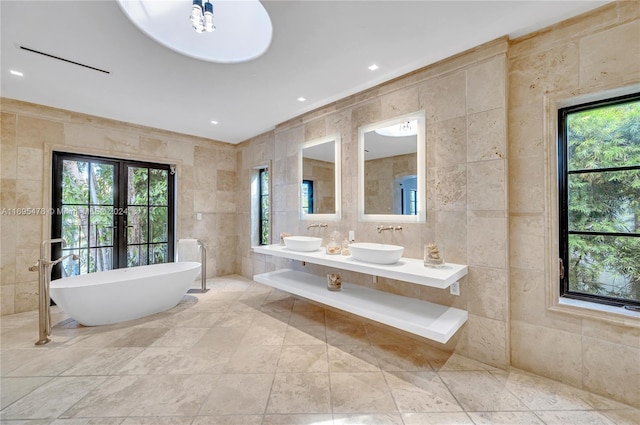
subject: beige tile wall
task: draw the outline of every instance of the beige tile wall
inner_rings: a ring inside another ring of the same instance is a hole
[[[448,261],[469,264],[470,275],[462,281],[462,296],[451,296],[447,290],[439,290],[383,279],[374,285],[369,276],[352,273],[344,279],[384,290],[464,308],[470,311],[469,323],[445,347],[502,368],[509,366],[508,333],[508,285],[506,147],[506,68],[507,39],[501,39],[463,54],[279,125],[275,130],[240,144],[239,184],[240,198],[247,204],[249,196],[249,169],[264,160],[273,160],[273,241],[277,241],[280,232],[327,236],[335,228],[345,236],[348,230],[355,230],[357,240],[394,243],[405,246],[405,256],[421,259],[424,243],[434,242],[440,245]],[[403,224],[403,232],[378,234],[375,230],[377,223],[357,221],[357,136],[359,127],[420,110],[426,114],[427,148],[426,164],[428,185],[427,224]],[[305,229],[309,223],[299,220],[297,192],[298,188],[297,153],[301,143],[333,134],[340,134],[342,154],[342,220],[330,223],[327,230]],[[283,266],[291,267],[290,263],[251,253],[249,241],[249,215],[240,207],[238,225],[240,241],[238,254],[243,275],[249,276]],[[322,267],[306,266],[307,271],[320,274],[325,271]]]
[[[640,9],[637,2],[620,2],[611,4],[593,13],[569,21],[537,34],[512,41],[509,51],[509,197],[509,245],[511,293],[511,361],[514,366],[540,374],[617,399],[636,406],[640,405],[640,323],[628,321],[627,326],[555,312],[548,309],[548,295],[557,293],[557,217],[554,207],[557,196],[554,184],[555,162],[555,131],[549,131],[548,122],[553,120],[554,111],[549,109],[554,100],[626,86],[640,81]]]
[[[380,278],[377,286],[366,276],[349,272],[346,280],[469,310],[469,321],[445,348],[505,369],[509,364],[639,406],[640,398],[640,330],[635,321],[622,324],[549,311],[547,291],[554,289],[553,218],[553,141],[547,128],[549,97],[594,92],[640,81],[640,9],[635,1],[613,3],[598,10],[512,42],[500,39],[278,125],[276,129],[236,146],[3,99],[0,189],[2,207],[48,205],[50,152],[53,145],[76,152],[132,157],[179,164],[178,236],[202,238],[209,247],[208,269],[213,276],[239,272],[247,276],[291,265],[287,262],[250,253],[250,205],[249,172],[252,167],[272,162],[272,236],[284,232],[327,236],[332,229],[356,231],[356,239],[404,244],[407,256],[420,258],[424,242],[439,243],[448,261],[469,264],[469,274],[462,282],[462,295],[456,298],[444,291]],[[357,221],[357,127],[423,109],[427,119],[427,223],[403,225],[404,232],[378,235],[374,224]],[[307,230],[298,213],[298,149],[302,142],[340,133],[342,154],[342,219],[323,231]],[[2,314],[35,309],[35,276],[25,270],[37,257],[38,243],[48,235],[47,218],[0,216],[1,303]],[[324,273],[322,267],[306,266],[311,273]],[[195,212],[203,212],[203,221],[195,221]]]
[[[52,150],[91,154],[112,157],[123,157],[165,163],[177,163],[177,238],[197,238],[202,240],[207,248],[207,275],[214,276],[230,274],[237,271],[236,253],[237,237],[235,230],[235,203],[237,150],[234,145],[104,119],[3,98],[1,102],[1,135],[0,208],[50,208],[50,167]],[[50,223],[48,215],[6,215],[0,215],[0,240],[1,280],[0,291],[1,311],[2,315],[37,309],[37,273],[29,272],[28,267],[38,260],[40,241],[50,238]],[[196,221],[196,213],[202,213],[202,221]]]

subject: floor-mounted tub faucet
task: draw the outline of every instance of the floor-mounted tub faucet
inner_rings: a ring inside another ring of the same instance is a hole
[[[71,258],[76,261],[80,258],[75,254],[71,254],[63,256],[56,260],[48,260],[46,257],[47,247],[60,242],[64,248],[66,244],[61,237],[56,239],[46,240],[41,243],[40,252],[40,258],[33,266],[29,267],[29,271],[39,271],[39,338],[35,345],[43,345],[51,341],[48,337],[51,333],[50,298],[50,291],[51,271],[54,266],[67,258]]]

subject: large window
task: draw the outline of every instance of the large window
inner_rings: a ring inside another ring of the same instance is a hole
[[[174,177],[168,164],[155,164],[56,152],[53,157],[53,180],[52,203],[54,210],[52,218],[52,237],[62,237],[66,243],[64,249],[57,244],[55,255],[74,253],[80,257],[80,262],[68,260],[63,263],[61,269],[53,270],[56,277],[82,274],[113,269],[173,261]]]
[[[632,308],[640,307],[640,93],[631,95],[559,109],[559,157],[560,255],[561,267],[560,290],[561,296]]]

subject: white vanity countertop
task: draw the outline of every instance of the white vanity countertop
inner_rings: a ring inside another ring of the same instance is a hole
[[[251,249],[257,253],[312,263],[330,267],[378,276],[443,289],[448,287],[467,274],[468,270],[466,265],[447,263],[439,268],[431,268],[425,267],[422,259],[407,258],[403,257],[395,264],[389,265],[372,264],[356,260],[350,256],[336,255],[329,255],[325,253],[324,247],[312,252],[304,252],[294,251],[283,246],[273,245],[256,246]]]

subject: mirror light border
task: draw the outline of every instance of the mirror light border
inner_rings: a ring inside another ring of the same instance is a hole
[[[302,143],[299,148],[298,173],[298,208],[301,220],[315,220],[336,221],[341,219],[341,139],[339,134],[336,134]],[[334,154],[335,166],[334,173],[335,213],[331,214],[307,214],[302,211],[302,192],[303,170],[303,149],[329,142],[334,142]]]
[[[422,223],[426,222],[426,189],[425,182],[426,172],[425,153],[426,149],[425,114],[424,110],[411,113],[358,127],[358,220],[365,222],[386,222],[409,223]],[[417,200],[418,206],[417,215],[383,214],[365,214],[364,187],[364,134],[378,128],[391,126],[416,119],[418,125],[417,138]]]

